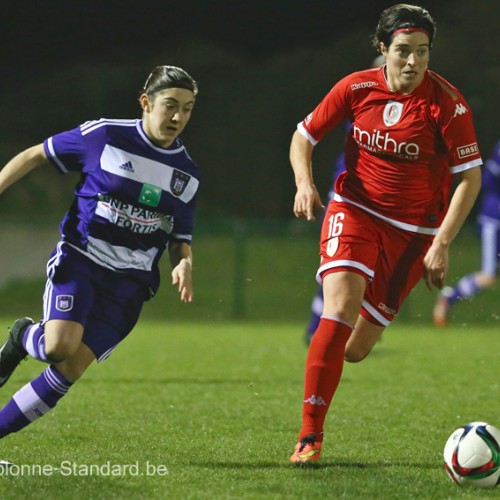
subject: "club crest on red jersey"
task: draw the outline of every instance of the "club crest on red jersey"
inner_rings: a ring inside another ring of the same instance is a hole
[[[389,101],[386,105],[383,112],[383,118],[385,126],[391,126],[397,123],[400,119],[402,115],[403,108],[403,104],[395,101]]]

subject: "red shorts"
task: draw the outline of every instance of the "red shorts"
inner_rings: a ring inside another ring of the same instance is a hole
[[[432,236],[406,231],[395,227],[359,208],[349,203],[335,201],[331,201],[324,217],[321,234],[320,249],[321,260],[317,275],[319,281],[332,272],[349,270],[367,278],[367,286],[362,304],[361,314],[372,323],[387,326],[394,318],[404,300],[423,275],[423,259],[433,240]]]

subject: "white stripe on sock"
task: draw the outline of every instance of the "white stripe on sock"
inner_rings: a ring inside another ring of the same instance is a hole
[[[70,386],[63,383],[56,377],[52,371],[52,367],[50,367],[43,372],[43,374],[45,379],[51,388],[57,392],[64,395],[68,392]]]
[[[29,383],[14,394],[13,399],[27,419],[31,422],[39,418],[52,409],[44,403],[35,392],[30,383]]]
[[[34,338],[35,331],[41,326],[37,323],[38,324],[33,325],[27,330],[26,337],[26,350],[30,356],[36,359],[46,362],[47,358],[45,354],[44,341],[44,333],[39,337],[37,346],[35,345]]]
[[[30,356],[31,356],[36,359],[40,356],[38,356],[38,352],[36,349],[34,345],[33,337],[34,333],[39,326],[38,324],[33,324],[35,325],[30,326],[25,334],[26,344],[26,350]]]

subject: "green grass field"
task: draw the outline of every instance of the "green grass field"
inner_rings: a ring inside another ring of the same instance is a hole
[[[312,468],[296,467],[288,462],[300,425],[304,358],[307,351],[302,342],[303,323],[236,322],[206,323],[143,320],[108,361],[92,367],[52,412],[19,433],[8,436],[0,444],[0,458],[24,467],[25,472],[0,478],[0,498],[113,499],[212,498],[267,498],[435,499],[494,498],[500,491],[461,489],[448,479],[442,467],[442,451],[447,438],[455,428],[474,420],[484,420],[500,426],[499,369],[500,336],[497,326],[453,327],[442,330],[396,322],[386,332],[368,359],[359,364],[346,365],[342,381],[327,420],[321,466]],[[15,391],[39,373],[44,366],[32,359],[23,363],[1,391],[0,404],[4,404]],[[0,325],[8,325],[14,317],[2,317]]]

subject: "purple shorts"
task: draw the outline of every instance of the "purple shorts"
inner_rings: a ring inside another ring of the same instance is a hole
[[[145,285],[131,278],[129,274],[116,272],[98,265],[76,250],[64,243],[59,243],[47,264],[47,279],[43,300],[43,316],[42,323],[55,319],[74,321],[84,326],[83,342],[93,351],[98,361],[106,359],[117,345],[121,341],[131,332],[138,319],[146,296]]]

